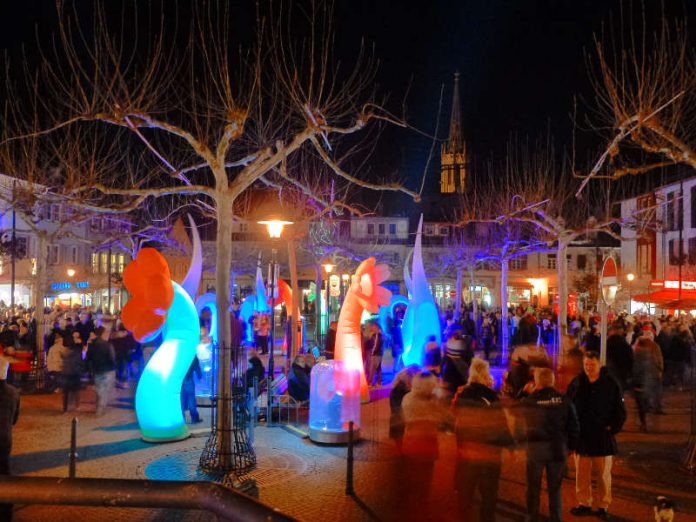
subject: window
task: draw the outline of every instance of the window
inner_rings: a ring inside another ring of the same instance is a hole
[[[397,229],[396,224],[389,224],[389,234],[392,235],[396,235],[397,231]]]
[[[60,245],[49,245],[48,250],[48,265],[55,265],[59,264],[60,260]]]
[[[104,252],[103,251],[100,255],[100,261],[99,272],[102,273],[107,273],[108,267],[108,254]]]
[[[556,269],[557,267],[556,258],[556,254],[548,254],[547,257],[547,268],[550,269]]]
[[[665,222],[666,230],[673,231],[681,228],[681,222],[683,214],[683,198],[679,198],[679,192],[675,191],[667,194],[667,200]]]
[[[248,232],[248,223],[239,223],[239,230],[241,233],[245,233]]]
[[[587,256],[583,254],[579,254],[576,259],[577,267],[580,270],[585,270],[587,265]]]
[[[446,237],[449,235],[449,231],[447,226],[446,225],[444,226],[440,226],[439,228],[439,232],[440,236],[442,236]]]
[[[100,231],[102,228],[102,222],[101,218],[92,218],[90,222],[90,227],[92,231]]]
[[[424,228],[424,232],[426,236],[432,236],[436,234],[436,229],[435,225],[431,224],[426,224]]]
[[[509,268],[512,270],[527,270],[527,255],[523,255],[514,258],[509,261]]]
[[[67,248],[68,257],[67,262],[71,264],[75,265],[79,264],[79,251],[77,246],[71,246]]]
[[[688,264],[692,265],[696,265],[696,237],[693,237],[688,239]]]
[[[640,244],[638,247],[638,265],[640,274],[653,275],[653,255],[652,249],[653,245],[649,244]]]
[[[386,232],[386,225],[384,224],[379,224],[378,227],[379,235],[384,235]]]
[[[91,259],[92,273],[95,274],[99,273],[99,261],[100,257],[98,253],[92,253],[91,255]]]
[[[60,220],[61,206],[58,204],[52,204],[50,205],[49,216],[49,220],[55,222],[61,221]]]
[[[17,236],[15,238],[16,245],[15,246],[15,255],[17,259],[24,259],[28,257],[29,251],[29,237]]]
[[[368,224],[367,227],[367,234],[370,235],[374,235],[375,233],[375,229],[374,224]]]
[[[124,269],[125,260],[125,256],[122,254],[118,254],[117,258],[116,269],[117,273],[123,273]]]
[[[680,252],[680,245],[678,239],[670,239],[669,242],[669,265],[680,265],[680,254],[684,255],[683,252]]]

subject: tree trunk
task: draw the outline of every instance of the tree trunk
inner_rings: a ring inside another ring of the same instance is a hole
[[[462,291],[462,269],[458,267],[457,271],[456,292],[455,315],[455,322],[459,322],[461,318],[461,313]]]
[[[566,260],[567,245],[559,239],[557,251],[557,288],[559,299],[559,305],[558,320],[556,336],[557,351],[561,351],[563,337],[567,331],[567,304],[568,300],[567,289],[567,258]]]
[[[44,343],[45,332],[44,297],[46,289],[47,263],[47,239],[45,231],[38,231],[37,236],[38,242],[37,246],[36,265],[36,274],[34,294],[34,300],[36,327],[36,342],[38,359],[37,364],[40,372],[45,366],[46,353]]]
[[[301,347],[302,325],[302,319],[300,311],[300,303],[301,295],[298,278],[297,269],[297,260],[295,246],[295,242],[292,238],[288,240],[288,254],[292,294],[292,303],[285,305],[289,308],[287,320],[291,323],[291,344],[288,345],[288,351],[286,363],[286,370],[289,370],[290,364],[293,358],[299,351]]]
[[[476,301],[474,288],[475,286],[474,272],[474,268],[472,265],[469,269],[470,283],[470,293],[472,304],[473,320],[476,322],[478,318],[478,306]]]
[[[226,462],[232,454],[231,441],[231,342],[232,344],[229,308],[230,304],[230,290],[232,247],[233,200],[228,194],[224,193],[217,198],[216,277],[216,302],[218,313],[218,353],[217,362],[218,394],[221,400],[218,401],[217,448],[220,459],[219,463],[224,469],[228,469],[232,463]]]
[[[508,307],[507,291],[508,271],[508,259],[503,259],[501,263],[501,324],[502,346],[502,364],[506,366],[509,349],[509,336],[508,315],[507,311]]]
[[[322,314],[322,301],[321,297],[322,293],[322,269],[321,265],[316,265],[316,277],[315,282],[316,286],[315,309],[315,322],[316,320],[315,333],[316,345],[322,348],[321,343]]]

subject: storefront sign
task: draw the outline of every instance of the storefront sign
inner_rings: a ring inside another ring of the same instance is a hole
[[[679,280],[652,280],[649,285],[654,288],[677,289],[679,288]],[[689,290],[696,290],[696,281],[682,281],[682,289]]]
[[[69,290],[73,288],[72,283],[68,282],[55,282],[50,284],[50,289],[53,291],[65,290]],[[75,288],[80,289],[84,289],[89,288],[90,284],[88,281],[80,281],[75,283]]]

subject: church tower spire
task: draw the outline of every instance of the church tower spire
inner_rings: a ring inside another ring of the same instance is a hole
[[[460,193],[464,192],[466,173],[466,149],[463,137],[461,122],[461,111],[459,93],[459,72],[454,73],[454,81],[451,114],[448,141],[441,146],[441,170],[440,193]]]

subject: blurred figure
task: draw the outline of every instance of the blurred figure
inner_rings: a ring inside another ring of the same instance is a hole
[[[309,399],[310,387],[310,376],[305,363],[305,357],[302,355],[297,355],[294,359],[288,375],[288,392],[291,397],[298,401],[306,401]]]
[[[337,321],[332,321],[330,324],[329,330],[327,334],[326,339],[324,354],[327,359],[333,359],[334,357],[336,337],[337,327]]]
[[[419,514],[425,514],[430,512],[428,504],[434,465],[439,456],[438,427],[444,420],[444,412],[435,394],[439,381],[431,372],[423,371],[414,375],[411,382],[411,391],[403,397],[402,406],[405,429],[402,448],[402,468],[400,476],[403,480],[403,497],[401,518],[408,520]],[[417,518],[424,520],[423,515]]]
[[[488,362],[480,359],[474,359],[469,370],[468,384],[459,389],[452,402],[452,406],[455,416],[455,429],[457,444],[457,458],[455,480],[455,488],[458,493],[461,520],[476,520],[473,511],[473,502],[476,489],[480,493],[479,521],[484,522],[491,522],[495,520],[495,511],[497,500],[499,479],[501,471],[501,457],[502,449],[513,444],[513,440],[508,428],[504,411],[500,405],[497,393],[492,389],[494,381],[491,375]]]
[[[62,360],[62,365],[61,384],[63,391],[63,412],[67,412],[71,406],[75,411],[79,406],[79,396],[81,384],[82,366],[82,344],[74,344],[70,347],[63,347],[60,353]],[[75,330],[72,334],[79,339],[79,333]]]
[[[246,373],[246,382],[247,388],[252,388],[254,385],[254,380],[255,378],[260,391],[265,377],[265,369],[261,360],[255,350],[250,350],[248,356],[248,365]]]
[[[467,335],[461,336],[456,331],[453,336],[447,340],[445,347],[445,353],[442,364],[441,373],[445,390],[453,397],[457,390],[467,382],[469,367],[473,358],[474,353],[472,343],[472,339]]]
[[[652,332],[647,332],[636,340],[634,356],[633,389],[639,416],[641,431],[647,431],[647,413],[652,405],[658,413],[662,413],[661,396],[661,385],[663,368],[663,359],[659,345],[652,340]]]
[[[389,437],[394,441],[397,448],[397,452],[401,455],[403,448],[403,440],[405,428],[402,406],[403,398],[411,391],[413,378],[420,370],[418,365],[414,364],[408,366],[399,372],[395,377],[392,383],[392,388],[389,396],[390,412],[390,418]]]
[[[57,393],[60,386],[60,377],[63,370],[63,359],[62,355],[64,350],[68,348],[64,345],[64,339],[62,335],[56,335],[54,338],[54,344],[49,348],[46,361],[49,380]]]
[[[0,475],[10,475],[10,457],[12,445],[12,430],[18,419],[20,406],[20,391],[6,382],[9,369],[9,361],[5,358],[0,356]],[[0,504],[0,520],[5,521],[11,521],[13,508],[12,504]]]
[[[372,386],[375,385],[379,387],[382,385],[382,369],[381,367],[383,355],[383,343],[384,345],[383,335],[380,327],[377,322],[372,322],[370,327],[371,337],[369,358],[368,385]]]
[[[185,417],[185,412],[189,410],[190,420],[191,424],[196,424],[202,422],[197,409],[197,405],[195,393],[194,373],[199,380],[202,378],[202,373],[199,361],[197,356],[194,357],[182,382],[181,397],[182,412]]]
[[[548,368],[537,368],[534,374],[535,391],[521,402],[523,416],[526,423],[526,432],[523,437],[527,442],[527,504],[528,522],[538,522],[539,518],[539,509],[542,477],[545,469],[548,492],[550,521],[558,522],[562,521],[562,481],[568,452],[573,452],[577,446],[580,428],[574,406],[571,401],[554,388],[555,378],[552,370]]]
[[[597,515],[603,519],[609,519],[608,509],[612,500],[611,483],[612,456],[617,453],[615,434],[621,431],[626,418],[626,412],[620,385],[608,372],[606,368],[601,366],[598,352],[589,351],[584,353],[583,364],[583,372],[569,384],[567,396],[572,400],[577,412],[580,428],[580,437],[576,452],[576,493],[577,505],[571,509],[571,514],[578,516],[588,516],[592,514],[592,472],[596,471],[598,492]]]
[[[99,326],[95,330],[92,335],[94,339],[89,345],[87,356],[88,363],[94,375],[94,380],[97,397],[96,414],[101,415],[103,414],[107,405],[115,380],[115,351],[113,345],[108,341],[109,337],[109,330],[103,326]]]
[[[606,364],[608,372],[617,380],[622,387],[622,390],[627,390],[633,371],[633,352],[625,337],[623,329],[617,325],[613,325],[609,331],[607,341]]]

